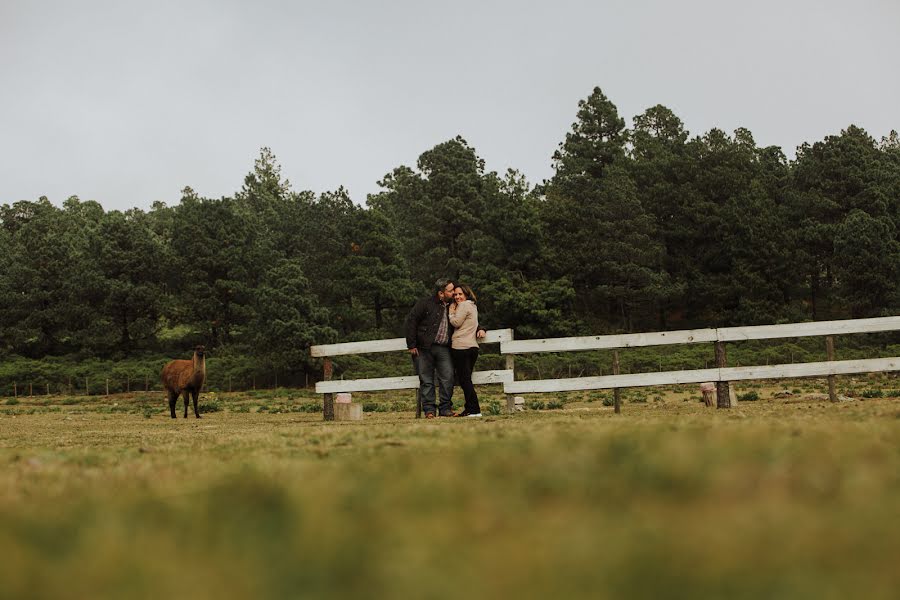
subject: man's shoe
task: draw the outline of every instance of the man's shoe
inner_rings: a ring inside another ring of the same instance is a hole
[[[455,416],[452,412],[452,411],[448,412],[442,412],[438,415],[441,417],[451,417]]]
[[[428,419],[434,419],[436,415],[435,414],[435,413],[430,412],[425,414],[425,418]]]
[[[453,416],[458,417],[464,417],[469,416],[469,412],[468,414],[465,410],[463,410]]]

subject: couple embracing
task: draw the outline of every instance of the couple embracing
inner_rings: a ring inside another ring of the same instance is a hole
[[[446,417],[481,417],[479,402],[471,377],[479,350],[477,339],[485,337],[486,331],[478,325],[478,314],[475,295],[469,286],[442,278],[435,283],[433,294],[417,302],[407,317],[405,325],[407,346],[413,358],[420,381],[420,395],[425,418]],[[465,406],[461,412],[454,415],[452,401],[454,373],[465,395]],[[438,389],[439,404],[436,408],[436,385]]]

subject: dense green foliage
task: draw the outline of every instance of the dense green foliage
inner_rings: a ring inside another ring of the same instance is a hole
[[[59,208],[44,198],[0,206],[0,353],[30,359],[58,356],[103,360],[184,354],[194,343],[205,343],[219,358],[254,356],[246,374],[263,366],[292,377],[307,369],[309,344],[399,335],[405,312],[439,275],[467,280],[480,295],[481,318],[488,327],[514,327],[519,338],[897,314],[900,303],[900,146],[895,133],[878,142],[856,125],[801,148],[791,162],[778,147],[758,147],[746,128],[729,134],[716,128],[692,138],[673,111],[657,105],[634,117],[631,129],[599,87],[578,105],[575,122],[552,157],[556,175],[534,187],[519,172],[489,173],[475,149],[459,136],[422,153],[415,167],[399,166],[385,176],[365,207],[353,204],[344,188],[318,195],[293,189],[266,147],[233,197],[204,198],[188,187],[177,204],[156,203],[150,210],[106,211],[97,203],[72,196]]]

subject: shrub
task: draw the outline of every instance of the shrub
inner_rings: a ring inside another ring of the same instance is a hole
[[[17,405],[21,402],[16,398],[10,398],[4,403],[7,405]]]
[[[611,407],[615,405],[615,401],[613,396],[604,396],[602,400],[602,402],[603,406],[607,407]]]
[[[484,410],[487,414],[492,415],[501,415],[501,404],[497,401],[493,400],[488,402]]]
[[[541,410],[545,408],[545,405],[543,401],[535,400],[531,400],[533,401],[529,401],[527,405],[529,409],[534,410]]]
[[[755,391],[750,391],[743,394],[738,395],[737,397],[739,401],[759,401],[759,394]]]
[[[221,410],[221,401],[217,398],[213,397],[198,403],[198,411],[201,413],[208,413],[217,412]]]
[[[564,405],[562,401],[556,400],[552,400],[547,403],[547,409],[555,410],[556,409],[562,409]]]
[[[862,397],[867,398],[880,398],[884,397],[883,391],[878,389],[867,389],[862,391]]]

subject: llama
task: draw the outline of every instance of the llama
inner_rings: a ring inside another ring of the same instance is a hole
[[[174,360],[168,363],[163,369],[161,375],[162,382],[167,394],[172,419],[176,418],[176,405],[179,395],[184,394],[184,418],[188,417],[189,396],[193,397],[193,407],[196,418],[201,418],[198,408],[198,396],[204,384],[206,376],[205,351],[204,346],[200,345],[195,348],[192,360]]]

